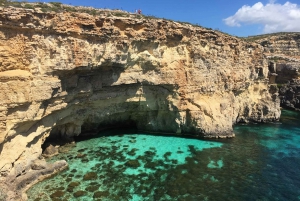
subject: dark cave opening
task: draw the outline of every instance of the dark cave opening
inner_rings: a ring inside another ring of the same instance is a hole
[[[68,137],[61,133],[61,128],[67,125],[61,125],[53,127],[51,131],[49,136],[47,137],[42,145],[42,152],[45,156],[45,150],[50,148],[48,147],[59,147],[68,145],[72,144],[76,144],[76,142],[102,136],[104,135],[100,133],[104,131],[110,130],[112,131],[110,135],[119,135],[119,131],[118,133],[114,133],[113,130],[117,130],[124,129],[124,132],[130,132],[128,131],[135,133],[137,132],[137,126],[135,121],[131,120],[127,120],[123,121],[117,121],[100,123],[95,123],[85,122],[81,127],[81,133],[77,136]]]
[[[112,130],[117,130],[124,129],[124,131],[133,130],[131,131],[136,132],[137,130],[137,126],[135,121],[131,120],[126,120],[124,121],[116,121],[101,123],[102,124],[94,123],[84,123],[81,128],[82,130],[81,134],[77,136],[74,137],[75,142],[83,140],[88,139],[95,137],[104,136],[101,134],[103,131]],[[112,136],[113,134],[115,132],[112,132]],[[116,135],[118,135],[117,132]]]

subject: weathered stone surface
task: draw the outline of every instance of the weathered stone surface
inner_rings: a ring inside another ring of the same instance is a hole
[[[134,125],[141,130],[182,134],[187,133],[202,137],[233,137],[232,125],[240,121],[265,121],[276,120],[280,117],[279,102],[275,92],[268,87],[268,63],[259,44],[247,42],[212,30],[160,19],[132,18],[100,16],[93,16],[83,13],[44,13],[15,8],[3,8],[0,13],[0,122],[0,171],[2,175],[16,175],[30,167],[32,161],[39,157],[42,151],[41,146],[47,137],[70,139],[83,132],[95,133],[99,129],[107,128],[117,125]]]
[[[19,175],[17,178],[13,176],[3,177],[0,178],[0,185],[1,193],[3,193],[4,194],[0,196],[7,198],[4,200],[8,201],[23,200],[27,200],[27,196],[25,193],[30,187],[39,181],[51,176],[64,169],[68,167],[68,165],[66,161],[62,160],[63,161],[58,161],[52,164],[46,163],[48,164],[42,164],[43,168],[32,169],[27,172],[23,172],[25,173],[23,175]],[[57,192],[57,194],[53,194],[54,197],[60,194],[60,192]],[[40,164],[42,163],[37,162]]]
[[[47,167],[47,162],[44,160],[35,160],[31,166],[31,169],[34,170],[40,170],[48,168]]]
[[[291,109],[300,110],[300,47],[300,33],[278,33],[276,34],[265,35],[253,37],[252,39],[261,44],[264,48],[264,53],[270,61],[270,70],[274,78],[273,83],[278,84],[279,89],[280,106],[286,108]]]
[[[281,99],[281,106],[287,108],[291,109],[300,110],[300,84],[299,80],[296,82],[290,82],[286,85],[280,88],[280,94],[279,92]]]
[[[47,146],[43,152],[43,155],[47,157],[50,156],[52,156],[58,154],[58,148],[57,148],[51,144],[48,145],[50,146]]]
[[[279,57],[283,55],[287,56],[286,58],[292,57],[296,58],[300,56],[300,47],[299,49],[300,41],[300,34],[298,33],[278,33],[276,34],[270,34],[259,36],[253,37],[253,40],[261,44],[264,48],[264,52],[270,54],[274,56],[278,55]]]

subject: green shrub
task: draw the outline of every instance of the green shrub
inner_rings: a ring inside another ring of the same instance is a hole
[[[69,12],[76,12],[76,9],[73,7],[64,7],[65,10]]]
[[[159,18],[153,15],[146,15],[145,18],[148,19],[157,19]]]
[[[51,4],[56,7],[61,7],[62,5],[62,3],[58,2],[48,2]]]
[[[89,14],[93,15],[93,16],[97,15],[97,11],[94,9],[90,11]]]
[[[12,5],[16,3],[20,4],[22,2],[16,2],[9,0],[0,0],[0,6],[14,6]]]
[[[30,9],[34,9],[34,6],[31,4],[25,4],[24,8]]]
[[[286,84],[278,83],[277,84],[277,88],[280,89],[282,87],[286,86]]]
[[[122,17],[127,16],[127,14],[122,12],[114,11],[116,12],[112,12],[113,15],[118,17]]]

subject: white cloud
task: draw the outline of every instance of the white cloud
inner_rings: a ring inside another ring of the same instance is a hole
[[[266,33],[277,32],[281,32],[300,31],[300,6],[289,2],[282,4],[276,3],[276,0],[271,0],[265,5],[260,2],[257,3],[252,6],[246,5],[242,6],[234,15],[227,18],[223,20],[227,26],[235,26],[239,27],[245,24],[259,24],[264,26],[263,32]]]

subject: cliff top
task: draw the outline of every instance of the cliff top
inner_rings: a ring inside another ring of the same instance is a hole
[[[264,53],[270,61],[272,61],[276,63],[291,63],[299,65],[300,61],[300,32],[280,32],[276,33],[264,34],[255,36],[251,36],[244,38],[245,41],[258,43],[264,47]]]
[[[234,37],[241,38],[221,31],[217,29],[215,30],[211,28],[201,26],[201,25],[188,22],[178,21],[170,19],[162,18],[151,15],[140,14],[129,12],[123,10],[117,9],[98,8],[83,6],[77,6],[69,5],[58,2],[48,2],[50,3],[42,2],[34,2],[34,3],[22,1],[23,2],[4,0],[0,0],[0,7],[7,7],[12,9],[15,8],[20,8],[25,9],[30,12],[31,11],[42,13],[51,13],[51,14],[67,12],[76,13],[85,13],[93,16],[112,17],[117,17],[137,19],[151,19],[164,20],[172,22],[176,22],[182,24],[190,25],[194,27],[199,27],[203,28],[217,32]]]
[[[34,2],[36,3],[23,2],[13,1],[13,2],[5,0],[0,0],[0,7],[21,8],[31,10],[42,13],[54,13],[69,12],[86,13],[94,16],[121,17],[132,18],[143,19],[141,18],[150,19],[161,19],[152,15],[146,15],[133,13],[117,9],[95,8],[94,7],[78,6],[69,5],[60,3],[61,2],[48,2],[50,3],[42,2]],[[181,22],[179,23],[190,24],[194,26],[200,26],[197,24],[192,24],[188,22]],[[168,19],[160,18],[165,20],[169,20]]]
[[[152,19],[172,21],[177,23],[190,25],[195,27],[199,27],[218,32],[235,37],[242,39],[248,42],[255,42],[260,43],[271,38],[282,39],[287,39],[291,37],[296,37],[300,38],[300,32],[281,32],[265,34],[243,37],[234,36],[216,29],[215,31],[211,28],[204,27],[198,24],[194,24],[187,22],[177,21],[170,19],[161,18],[151,15],[138,14],[117,9],[95,8],[94,7],[78,6],[69,5],[58,2],[51,2],[47,3],[43,2],[37,2],[33,3],[22,1],[23,2],[16,1],[4,0],[0,0],[0,7],[18,8],[22,8],[28,11],[34,11],[40,13],[53,13],[51,14],[65,12],[85,13],[89,14],[93,16],[120,17],[138,19]]]
[[[257,35],[245,37],[242,38],[245,39],[247,41],[252,42],[256,42],[269,39],[274,38],[280,38],[282,39],[287,38],[296,37],[300,38],[300,32],[276,32],[278,33],[273,33]]]
[[[250,44],[239,38],[218,31],[187,23],[179,22],[132,13],[119,10],[97,9],[90,7],[79,7],[61,4],[56,2],[52,3],[36,3],[10,2],[6,4],[4,2],[0,8],[0,25],[6,32],[13,33],[22,31],[22,35],[11,42],[6,44],[3,50],[3,54],[7,55],[0,69],[0,71],[15,70],[15,69],[28,70],[33,57],[32,52],[34,37],[40,37],[32,34],[41,34],[47,37],[60,36],[59,40],[69,36],[90,41],[106,41],[113,39],[120,42],[119,47],[130,44],[130,40],[133,38],[138,41],[148,41],[175,46],[180,43],[194,46],[195,41],[190,39],[193,38],[197,41],[201,39],[201,43],[197,47],[207,49],[207,42],[217,46],[227,46],[231,49],[252,48],[258,48],[258,44]],[[49,42],[48,46],[51,46],[51,42]],[[24,59],[24,54],[28,56]],[[10,48],[11,46],[19,48]],[[79,60],[75,65],[79,64]]]

